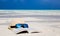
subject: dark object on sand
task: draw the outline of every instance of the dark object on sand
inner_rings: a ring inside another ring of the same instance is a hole
[[[16,26],[9,26],[12,28],[16,28]]]
[[[41,33],[39,32],[30,32],[33,33]]]
[[[28,31],[22,31],[18,33],[17,34],[29,33]]]
[[[28,28],[28,24],[21,24],[19,23],[14,26],[9,26],[12,28],[22,28],[20,27],[24,28]]]

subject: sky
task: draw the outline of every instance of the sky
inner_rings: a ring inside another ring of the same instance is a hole
[[[49,10],[53,9],[51,10],[58,9],[59,11],[60,7],[60,1],[59,3],[60,0],[0,0],[0,9],[28,9],[26,10],[31,9],[32,10],[37,9],[35,10],[40,9],[38,10],[44,9],[42,10],[46,9],[44,10],[48,9],[46,10],[51,9]]]

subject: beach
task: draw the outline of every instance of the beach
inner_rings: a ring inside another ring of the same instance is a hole
[[[29,11],[25,12],[27,11],[23,12],[22,10],[22,13],[17,13],[17,11],[16,11],[12,13],[8,13],[8,12],[12,12],[13,11],[8,11],[7,13],[5,10],[6,13],[3,12],[2,14],[0,11],[0,35],[2,36],[60,36],[60,14],[58,10],[58,14],[56,10],[56,12],[54,11],[49,12],[51,11],[48,12],[50,13],[47,13],[48,11],[45,12],[45,14],[41,12],[38,12],[38,13],[34,11],[33,13],[33,11],[31,12],[32,11],[27,12]],[[38,31],[40,33],[31,33],[23,34],[19,34],[17,35],[17,34],[13,32],[8,29],[9,24],[13,21],[11,20],[15,18],[23,18],[25,22],[26,23],[30,26],[28,27],[32,29],[28,31]],[[20,10],[20,12],[21,12],[21,11]],[[30,13],[29,14],[29,12],[30,12]],[[53,12],[55,13],[52,13]]]

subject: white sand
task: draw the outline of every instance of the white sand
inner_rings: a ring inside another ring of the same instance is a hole
[[[39,31],[40,33],[19,34],[19,35],[17,35],[13,32],[12,31],[8,30],[8,25],[0,25],[0,36],[60,36],[60,23],[59,22],[26,22],[26,23],[28,23],[29,26],[32,29],[28,31]],[[27,19],[27,18],[24,18],[25,19],[25,22],[27,20],[27,21],[32,21],[33,20],[35,21],[39,19],[36,19],[35,18],[33,19],[33,18],[29,18]],[[30,20],[30,19],[32,19]],[[34,19],[35,19],[35,20]]]
[[[0,36],[60,36],[60,10],[0,10]],[[12,18],[11,18],[7,18],[11,16],[12,17],[14,16],[15,17],[19,16],[17,17],[24,17],[24,21],[26,21],[26,22],[29,26],[29,28],[32,28],[28,30],[31,31],[37,31],[41,33],[34,33],[24,34],[20,34],[18,35],[13,32],[9,30],[8,31],[8,26],[10,25],[7,25],[11,22]],[[51,17],[48,16],[49,14],[50,16]],[[41,17],[41,15],[42,15],[42,16]],[[44,16],[45,15],[47,16]],[[57,18],[57,16],[58,16],[58,17]]]

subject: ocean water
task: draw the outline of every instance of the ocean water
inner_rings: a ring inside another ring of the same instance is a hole
[[[35,10],[40,9],[44,9],[42,10],[46,9],[44,10],[48,9],[46,10],[51,9],[49,10],[54,9],[52,10],[56,9],[60,9],[60,1],[59,3],[60,0],[0,0],[0,9],[28,9],[26,10],[31,9],[32,10],[33,9],[37,9]]]

